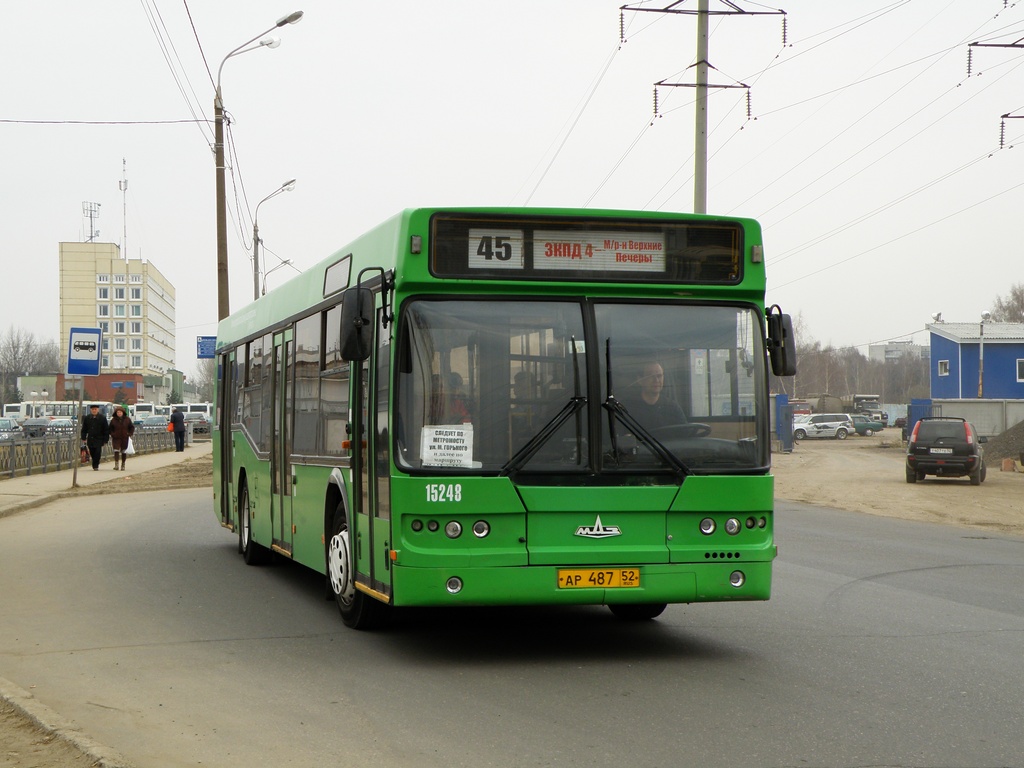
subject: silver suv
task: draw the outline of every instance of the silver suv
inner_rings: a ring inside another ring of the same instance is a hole
[[[793,436],[796,441],[806,438],[825,438],[846,439],[848,435],[855,432],[851,417],[847,414],[813,414],[805,421],[794,424]]]
[[[0,420],[0,440],[7,440],[16,438],[22,434],[21,429],[16,420],[12,418],[2,417]]]

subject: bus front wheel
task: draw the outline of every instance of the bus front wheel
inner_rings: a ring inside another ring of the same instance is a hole
[[[608,606],[613,615],[622,620],[635,621],[651,620],[661,615],[667,606],[664,602],[654,604],[613,604]]]
[[[342,620],[346,626],[356,629],[371,629],[379,625],[384,618],[385,606],[364,594],[355,588],[355,571],[351,556],[351,544],[350,531],[343,503],[339,503],[334,514],[331,537],[327,543],[326,561],[327,577],[329,587],[339,608]]]

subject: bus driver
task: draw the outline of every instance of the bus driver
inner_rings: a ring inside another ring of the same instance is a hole
[[[638,380],[639,394],[624,403],[630,415],[634,417],[640,424],[649,429],[684,423],[688,421],[682,410],[676,402],[663,394],[664,384],[664,371],[662,365],[654,360],[645,364]]]

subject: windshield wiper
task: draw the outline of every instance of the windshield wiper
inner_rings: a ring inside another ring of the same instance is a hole
[[[619,455],[615,425],[616,420],[620,421],[644,444],[664,462],[684,477],[691,474],[691,470],[673,453],[669,450],[629,413],[625,406],[614,397],[612,382],[612,366],[610,350],[610,338],[606,338],[606,368],[607,396],[601,406],[609,412],[609,431],[613,454],[617,459]]]
[[[522,468],[548,441],[571,416],[576,415],[576,461],[578,466],[582,460],[582,430],[579,413],[586,405],[588,400],[581,392],[579,369],[575,337],[570,337],[572,352],[574,380],[574,394],[555,416],[551,419],[518,451],[510,459],[501,469],[499,476],[508,476]]]

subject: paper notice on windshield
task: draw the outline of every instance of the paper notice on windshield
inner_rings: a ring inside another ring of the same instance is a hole
[[[456,467],[474,467],[472,459],[473,451],[473,424],[467,423],[454,425],[428,425],[423,428],[421,436],[421,457],[423,466]]]

